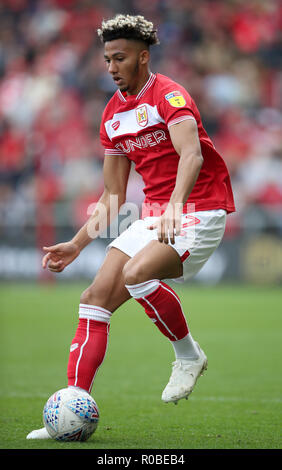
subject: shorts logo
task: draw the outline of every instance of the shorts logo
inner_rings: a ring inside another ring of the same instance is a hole
[[[148,114],[146,105],[142,105],[138,107],[135,110],[137,122],[141,127],[145,127],[148,123]]]
[[[200,220],[197,218],[191,215],[187,215],[186,214],[185,219],[189,221],[183,224],[182,225],[183,228],[186,228],[190,226],[196,225],[200,223]]]
[[[188,228],[189,227],[194,226],[200,223],[201,221],[197,218],[191,215],[186,215],[185,218],[188,221],[182,224],[182,229]],[[180,236],[184,236],[186,235],[186,231],[184,230],[183,229],[180,233]]]
[[[176,107],[181,107],[185,106],[186,102],[185,99],[182,94],[178,91],[174,91],[165,95],[166,100],[168,101],[171,106]]]

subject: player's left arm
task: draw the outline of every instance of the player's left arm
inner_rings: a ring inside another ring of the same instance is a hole
[[[196,182],[203,163],[203,158],[198,133],[197,122],[193,119],[187,119],[179,123],[170,126],[169,130],[172,143],[176,151],[180,157],[176,179],[176,183],[166,210],[163,215],[159,218],[157,222],[150,227],[151,229],[158,228],[158,238],[160,242],[168,243],[169,239],[173,244],[175,241],[175,235],[179,235],[181,230],[181,215],[183,211],[183,206],[187,200]]]

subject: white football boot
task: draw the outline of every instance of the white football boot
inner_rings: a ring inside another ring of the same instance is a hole
[[[26,439],[51,439],[51,437],[48,432],[46,428],[44,426],[43,428],[31,431],[26,437]]]
[[[197,360],[181,359],[176,359],[176,361],[172,363],[173,365],[172,373],[168,383],[164,390],[162,394],[162,400],[167,403],[170,402],[174,402],[176,405],[179,399],[185,398],[187,399],[189,395],[192,391],[194,387],[199,376],[203,374],[204,370],[206,370],[208,362],[205,354],[197,343],[196,343],[199,353],[199,357]]]

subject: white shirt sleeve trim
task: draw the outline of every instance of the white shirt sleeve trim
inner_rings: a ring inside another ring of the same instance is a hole
[[[115,156],[118,155],[122,155],[122,156],[126,155],[125,153],[120,150],[116,149],[105,149],[105,155]]]
[[[184,115],[184,116],[179,117],[172,120],[168,122],[167,126],[168,128],[173,125],[181,122],[185,120],[194,120],[196,123],[196,119],[192,116],[188,115]]]

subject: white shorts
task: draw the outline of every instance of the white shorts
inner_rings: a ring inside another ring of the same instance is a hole
[[[225,230],[226,218],[226,211],[222,209],[217,210],[201,211],[182,215],[182,229],[180,235],[175,237],[175,244],[168,243],[177,251],[181,259],[183,266],[183,275],[173,281],[182,282],[187,280],[195,276],[206,262],[217,247],[222,239]],[[148,217],[136,221],[107,246],[107,251],[112,247],[119,249],[130,257],[134,256],[150,242],[153,240],[158,240],[157,229],[151,230],[146,228],[158,219],[156,217]]]

